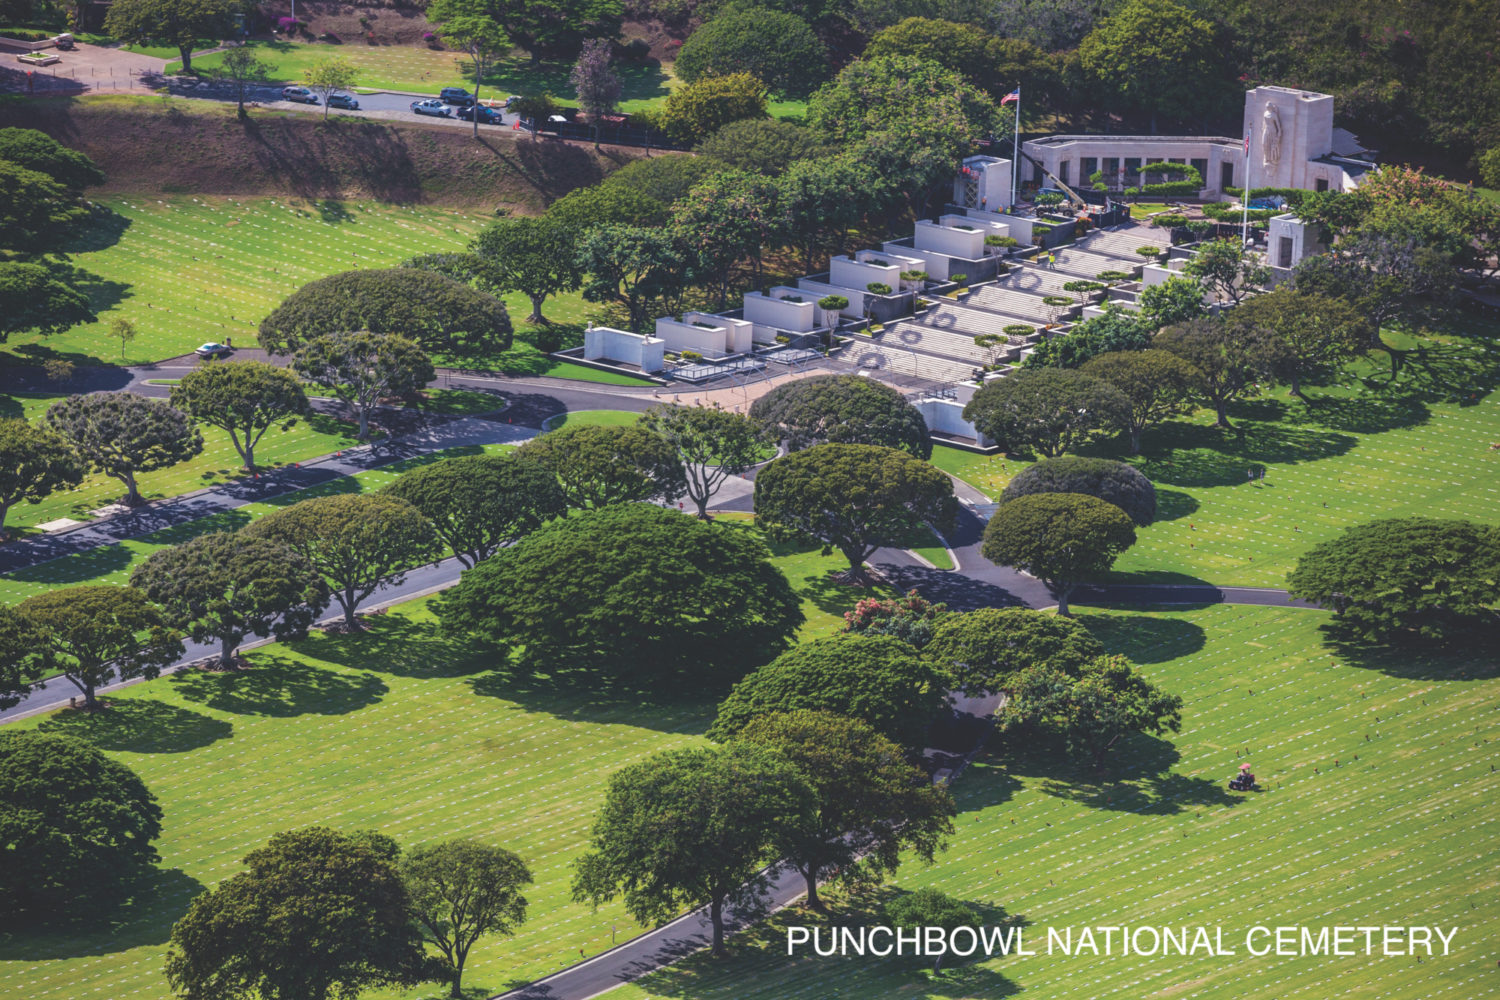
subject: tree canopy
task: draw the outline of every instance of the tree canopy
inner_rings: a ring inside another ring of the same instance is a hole
[[[646,427],[637,425],[619,426],[572,424],[531,439],[514,453],[522,460],[535,463],[554,474],[570,507],[597,508],[624,502],[654,500],[671,503],[686,493],[687,483],[682,460],[673,444]]]
[[[756,399],[750,407],[750,417],[762,423],[768,433],[794,451],[823,443],[879,445],[903,450],[923,460],[931,456],[932,444],[924,417],[897,390],[876,380],[852,375],[817,375],[785,383]]]
[[[582,277],[575,263],[575,248],[569,234],[550,216],[538,218],[517,216],[498,219],[491,223],[476,236],[472,244],[473,251],[494,269],[494,280],[497,290],[519,292],[529,299],[533,310],[526,321],[534,323],[543,322],[542,306],[547,297],[578,288]]]
[[[468,632],[504,646],[524,647],[525,664],[588,671],[602,683],[651,686],[670,679],[687,678],[711,686],[739,676],[785,649],[803,619],[799,600],[761,542],[745,530],[701,521],[685,514],[650,504],[616,504],[551,522],[471,569],[439,602],[439,615],[446,627]]]
[[[658,113],[659,126],[678,142],[695,143],[717,132],[730,123],[746,119],[762,119],[767,117],[767,91],[764,83],[745,71],[719,76],[707,76],[672,91]]]
[[[1020,673],[1035,666],[1076,677],[1086,662],[1105,654],[1102,644],[1079,623],[1060,615],[1020,608],[987,608],[948,616],[939,622],[924,654],[951,678],[955,686],[969,696],[1010,689]]]
[[[95,163],[84,153],[68,148],[46,133],[34,129],[9,127],[0,129],[0,160],[9,161],[27,169],[45,174],[75,196],[81,194],[84,188],[104,184],[105,176]]]
[[[96,317],[88,297],[74,287],[65,276],[69,270],[50,263],[12,260],[0,260],[0,344],[12,333],[37,332],[43,334],[60,333],[79,323],[92,322]]]
[[[1045,81],[1050,73],[1047,54],[1030,41],[1011,36],[997,37],[970,24],[913,15],[883,30],[872,38],[863,55],[865,59],[887,56],[908,56],[939,64],[998,98],[1019,86],[1028,92]]]
[[[1367,348],[1373,331],[1371,324],[1355,307],[1342,300],[1315,293],[1304,293],[1284,285],[1270,292],[1256,296],[1235,309],[1229,321],[1238,327],[1263,331],[1265,350],[1260,356],[1264,365],[1275,378],[1288,386],[1293,395],[1303,398],[1302,385],[1304,381],[1327,376]]]
[[[316,336],[357,331],[400,334],[415,340],[429,353],[460,355],[509,349],[512,341],[511,323],[503,303],[492,296],[434,272],[414,268],[346,271],[308,283],[291,295],[259,325],[259,345],[274,354],[291,353]]]
[[[183,71],[191,71],[191,56],[200,39],[228,37],[233,27],[233,14],[244,11],[245,4],[237,0],[117,0],[109,5],[103,27],[107,34],[124,41],[143,44],[166,42],[178,49]]]
[[[1003,379],[992,380],[976,392],[964,409],[963,417],[1007,451],[1033,451],[1047,459],[1079,447],[1121,422],[1129,411],[1129,401],[1117,388],[1094,376],[1072,369],[1022,369]]]
[[[1060,614],[1068,615],[1068,597],[1078,584],[1106,573],[1116,558],[1136,541],[1134,527],[1128,515],[1116,505],[1085,494],[1042,494],[1021,497],[1000,506],[985,528],[982,555],[998,565],[1013,566],[1041,580],[1058,603]]]
[[[707,904],[713,929],[712,953],[723,954],[725,908],[732,905],[740,915],[755,912],[769,886],[765,866],[775,860],[783,832],[791,828],[811,826],[815,808],[815,792],[795,767],[779,752],[757,744],[739,743],[721,747],[697,747],[663,752],[612,775],[602,809],[592,828],[588,851],[576,862],[573,899],[600,904],[622,895],[627,909],[641,924],[659,924],[676,916],[683,908]]]
[[[305,341],[294,354],[293,369],[314,383],[330,390],[356,414],[358,426],[358,440],[367,441],[370,435],[370,416],[382,398],[410,396],[425,388],[435,377],[435,370],[429,357],[415,341],[399,334],[353,331],[318,335]]]
[[[76,197],[62,184],[46,174],[0,158],[0,248],[34,254],[54,252],[63,245],[64,240],[87,214]]]
[[[411,916],[411,900],[398,871],[396,844],[376,834],[348,834],[317,826],[274,834],[267,844],[244,856],[244,869],[194,898],[172,929],[165,971],[170,986],[181,995],[222,1000],[249,1000],[266,997],[336,1000],[381,986],[409,986],[438,977],[423,955],[421,942]]]
[[[112,894],[121,881],[159,859],[153,843],[161,834],[162,812],[154,795],[129,767],[75,738],[9,728],[0,734],[0,848],[7,862],[0,866],[0,921],[14,928],[58,918],[66,909]]]
[[[1337,538],[1321,543],[1302,555],[1287,580],[1290,595],[1333,609],[1342,631],[1366,640],[1447,642],[1485,626],[1493,629],[1497,621],[1496,604],[1500,599],[1500,528],[1463,521],[1416,517],[1372,521],[1345,529]]]
[[[270,428],[279,426],[283,431],[291,429],[297,418],[311,412],[307,397],[299,380],[289,371],[268,363],[247,360],[216,363],[199,367],[187,373],[169,392],[172,404],[202,422],[226,431],[248,471],[254,468],[254,449]]]
[[[47,676],[52,661],[43,626],[10,605],[0,605],[0,712],[17,704]]]
[[[778,458],[761,470],[755,481],[754,504],[757,518],[782,530],[821,542],[830,549],[837,548],[850,564],[844,579],[854,584],[868,580],[863,563],[877,548],[902,541],[925,526],[943,533],[950,530],[957,508],[951,480],[942,471],[898,449],[862,444],[825,444]]]
[[[1188,399],[1199,377],[1197,370],[1179,355],[1162,350],[1149,348],[1144,350],[1112,352],[1095,357],[1083,366],[1082,371],[1100,379],[1119,390],[1129,403],[1128,409],[1117,416],[1117,424],[1129,437],[1131,454],[1139,453],[1141,434],[1171,417],[1188,413],[1193,409]]]
[[[1083,69],[1104,89],[1115,92],[1129,108],[1149,112],[1154,132],[1158,113],[1187,116],[1208,112],[1225,82],[1212,24],[1193,11],[1170,0],[1128,0],[1081,40],[1078,52]]]
[[[93,469],[120,480],[127,488],[126,505],[137,505],[143,502],[136,485],[136,474],[162,469],[194,457],[203,450],[203,437],[186,414],[165,402],[129,392],[75,394],[48,407],[43,422],[66,437]]]
[[[1198,374],[1190,387],[1191,397],[1215,410],[1218,427],[1229,428],[1228,406],[1249,393],[1259,377],[1274,362],[1276,347],[1273,333],[1256,322],[1245,320],[1237,309],[1228,316],[1205,317],[1162,329],[1151,342],[1153,346],[1181,357],[1195,368]]]
[[[707,736],[720,742],[734,739],[757,716],[808,709],[859,719],[904,748],[918,748],[930,723],[948,707],[947,677],[906,642],[883,635],[839,634],[804,642],[744,677],[723,701]]]
[[[1195,278],[1173,276],[1158,284],[1148,286],[1142,289],[1139,298],[1141,322],[1153,331],[1166,326],[1183,323],[1204,315],[1206,311],[1202,301],[1203,288]]]
[[[1066,335],[1042,340],[1022,362],[1022,368],[1058,367],[1063,368],[1078,368],[1094,357],[1105,353],[1143,349],[1152,345],[1151,330],[1136,314],[1125,310],[1117,304],[1109,303],[1104,306],[1104,314],[1086,319],[1072,327]]]
[[[328,593],[320,574],[305,558],[282,543],[265,538],[245,538],[234,532],[224,531],[200,535],[178,545],[157,550],[131,572],[130,582],[163,610],[164,621],[200,642],[219,641],[221,667],[233,667],[236,648],[247,634],[285,638],[302,635],[328,604]]]
[[[1012,479],[1002,494],[1002,502],[1037,493],[1073,493],[1090,495],[1114,504],[1126,512],[1136,525],[1145,527],[1154,521],[1157,506],[1155,487],[1145,475],[1129,464],[1108,459],[1072,456],[1064,456],[1038,462],[1025,468]]]
[[[699,518],[707,519],[708,504],[726,479],[746,472],[765,457],[768,448],[763,429],[747,416],[717,407],[660,404],[646,413],[640,425],[663,438],[676,452],[684,470],[687,497],[696,504]]]
[[[400,875],[411,897],[412,911],[424,940],[437,949],[451,972],[450,997],[462,998],[462,973],[470,950],[480,937],[491,934],[512,935],[527,916],[528,901],[520,891],[534,879],[521,857],[506,849],[466,839],[458,839],[414,848],[401,860]]]
[[[568,504],[555,475],[539,464],[511,455],[476,455],[449,458],[412,469],[384,488],[383,492],[408,502],[430,520],[436,532],[464,566],[471,568],[550,520],[564,515]]]
[[[57,490],[79,486],[87,466],[65,437],[48,427],[33,425],[22,419],[0,418],[0,530],[11,507],[22,502],[37,504]]]
[[[677,75],[689,84],[711,76],[746,73],[762,82],[772,92],[791,97],[805,97],[826,75],[827,51],[807,22],[794,14],[738,2],[724,9],[692,33],[680,49],[674,67]]]
[[[807,128],[785,121],[769,119],[745,119],[727,124],[700,142],[697,148],[698,158],[709,158],[733,169],[752,171],[770,177],[780,176],[793,163],[826,155],[829,149],[817,135]]]

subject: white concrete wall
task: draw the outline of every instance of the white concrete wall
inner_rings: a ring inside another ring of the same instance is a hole
[[[920,259],[910,266],[903,269],[925,271],[930,279],[937,281],[946,281],[953,270],[964,271],[964,266],[960,263],[955,264],[954,258],[944,253],[917,249],[905,246],[892,245],[897,249]]]
[[[1010,227],[1004,223],[967,215],[945,214],[937,220],[940,225],[954,227],[967,225],[977,228],[983,237],[992,236],[1011,236]]]
[[[1009,207],[1011,203],[1011,160],[982,155],[967,157],[955,175],[953,191],[953,203],[966,208],[1001,210]],[[971,172],[965,175],[962,168],[966,168]]]
[[[918,251],[934,251],[954,257],[969,259],[978,259],[984,256],[984,232],[978,229],[964,230],[919,219],[915,224],[914,239],[914,249]]]
[[[759,292],[749,292],[744,295],[744,317],[753,323],[792,332],[810,332],[818,326],[816,314],[816,299],[823,296],[809,294],[806,289],[799,289],[786,286],[776,286],[771,289],[769,295]],[[786,296],[800,296],[804,300],[800,302],[787,301]]]
[[[684,313],[683,320],[688,323],[697,322],[707,323],[721,327],[726,331],[725,344],[727,353],[734,354],[747,353],[753,349],[753,323],[745,320],[694,311]]]
[[[667,351],[680,352],[687,350],[694,351],[708,358],[715,358],[731,353],[728,348],[728,331],[722,326],[717,325],[707,329],[667,317],[656,319],[655,329],[656,337],[663,341]]]
[[[962,413],[967,401],[927,397],[915,401],[913,405],[924,417],[930,431],[974,439],[980,447],[989,448],[994,442],[979,432],[973,424],[963,419]]]
[[[1018,240],[1021,245],[1031,244],[1032,226],[1038,224],[1042,221],[1032,217],[1023,217],[1000,213],[969,209],[967,214],[970,219],[1002,225],[1006,228],[1007,234]]]
[[[605,327],[593,327],[585,331],[584,356],[586,360],[612,361],[625,364],[637,365],[644,372],[659,372],[663,367],[664,342],[656,338]]]
[[[884,283],[894,290],[900,287],[899,273],[905,268],[894,263],[882,266],[841,256],[830,259],[830,283],[836,286],[863,291],[871,283]],[[878,259],[891,260],[891,255],[883,255]]]
[[[800,278],[797,285],[800,290],[810,293],[810,298],[814,301],[828,295],[838,295],[847,299],[849,304],[841,312],[842,316],[852,319],[862,318],[864,314],[864,301],[868,293],[864,291],[863,285],[857,288],[816,281],[808,278]]]
[[[1268,263],[1277,267],[1294,267],[1305,258],[1322,253],[1326,249],[1319,240],[1316,228],[1308,225],[1292,213],[1271,217],[1268,226]],[[1290,255],[1283,257],[1283,240],[1290,240]]]
[[[1251,187],[1287,187],[1314,188],[1317,177],[1321,176],[1337,189],[1343,172],[1334,167],[1309,162],[1332,152],[1333,141],[1333,99],[1331,95],[1274,86],[1260,86],[1246,93],[1243,117],[1244,126],[1251,138]],[[1270,130],[1267,107],[1273,109],[1281,131],[1280,156],[1273,164],[1267,161],[1265,139]]]
[[[1195,158],[1209,161],[1202,192],[1215,194],[1221,189],[1222,164],[1230,163],[1234,185],[1243,186],[1243,145],[1221,137],[1163,137],[1096,135],[1055,136],[1047,141],[1034,140],[1023,143],[1023,148],[1073,188],[1090,189],[1089,175],[1083,171],[1083,159],[1096,159],[1096,169],[1103,171],[1105,158],[1113,158],[1122,161],[1105,180],[1112,190],[1136,182],[1122,171],[1124,159],[1140,159],[1142,163],[1167,162],[1189,163]],[[1032,180],[1033,166],[1028,163],[1022,174],[1023,182]],[[1163,178],[1151,173],[1145,183],[1159,183]],[[1252,177],[1255,186],[1261,186],[1259,178]],[[1051,185],[1050,181],[1043,177],[1043,185]]]

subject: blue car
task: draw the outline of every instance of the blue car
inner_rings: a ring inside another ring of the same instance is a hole
[[[425,99],[412,102],[410,106],[412,112],[419,115],[426,115],[442,117],[451,117],[451,112],[448,106],[438,99]]]
[[[474,105],[461,108],[456,112],[456,117],[467,121],[476,118],[482,124],[503,124],[503,115],[488,107],[481,105]]]
[[[328,107],[349,110],[359,110],[360,106],[356,98],[350,94],[339,92],[335,92],[328,97],[327,102]]]

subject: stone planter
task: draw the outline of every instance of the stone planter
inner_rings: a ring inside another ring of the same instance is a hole
[[[47,53],[49,54],[36,54],[20,55],[16,56],[17,61],[25,66],[34,67],[47,66],[61,61],[61,57],[55,54]]]

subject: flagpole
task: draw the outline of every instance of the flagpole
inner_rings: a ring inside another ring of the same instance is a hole
[[[1016,89],[1016,102],[1015,123],[1013,139],[1012,200],[1010,207],[1011,212],[1016,212],[1018,177],[1020,168],[1019,157],[1020,101],[1020,89],[1019,85]]]
[[[1244,186],[1242,190],[1242,246],[1248,246],[1248,206],[1251,188],[1250,181],[1250,149],[1253,126],[1247,127],[1244,143],[1245,159]]]

